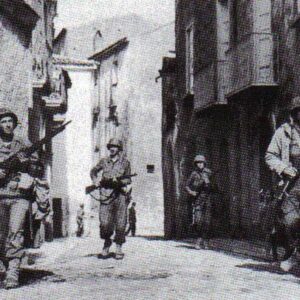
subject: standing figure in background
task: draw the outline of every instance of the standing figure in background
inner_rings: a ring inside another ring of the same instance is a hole
[[[33,243],[33,248],[37,249],[41,247],[41,245],[44,240],[42,236],[42,226],[45,230],[45,225],[49,222],[53,215],[53,211],[51,206],[50,195],[50,190],[48,182],[44,178],[44,166],[40,161],[35,161],[30,164],[29,169],[29,175],[33,178],[31,186],[33,199],[32,207],[31,211],[32,217]]]
[[[77,211],[77,218],[76,216],[77,227],[76,236],[79,237],[83,236],[84,232],[84,218],[85,214],[84,209],[84,205],[85,204],[81,203],[79,209]]]
[[[129,223],[129,227],[126,233],[127,236],[131,231],[131,233],[134,238],[136,231],[136,209],[135,211],[136,204],[134,201],[129,209],[129,219],[128,217]]]
[[[194,160],[194,165],[195,167],[190,176],[187,182],[186,186],[186,190],[191,197],[193,205],[193,226],[195,227],[198,237],[195,247],[197,249],[208,249],[209,245],[210,230],[211,224],[211,209],[212,207],[210,194],[211,192],[211,172],[206,166],[206,158],[202,155],[197,155]]]
[[[125,242],[125,235],[127,220],[127,208],[130,201],[131,186],[131,179],[126,175],[130,175],[131,171],[130,162],[122,155],[123,145],[119,139],[112,138],[107,145],[109,152],[109,156],[101,159],[97,165],[91,170],[91,175],[94,185],[99,186],[100,196],[100,209],[99,213],[100,225],[100,235],[104,242],[104,246],[102,252],[102,257],[105,258],[109,257],[109,250],[112,243],[111,238],[115,232],[114,241],[116,245],[115,259],[121,259],[125,256],[122,250],[122,246]],[[120,179],[124,174],[125,178]]]
[[[18,118],[13,112],[5,108],[0,108],[0,161],[3,162],[16,153],[18,160],[18,170],[9,174],[6,169],[0,169],[0,260],[6,269],[6,277],[4,283],[6,289],[14,288],[19,286],[19,276],[21,260],[25,254],[24,247],[24,236],[25,218],[30,206],[30,197],[24,191],[20,184],[24,176],[28,176],[28,162],[35,157],[26,157],[23,152],[18,152],[29,145],[22,138],[18,137],[13,133],[18,124]]]

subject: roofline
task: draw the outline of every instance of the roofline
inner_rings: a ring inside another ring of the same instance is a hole
[[[71,68],[69,67],[82,68],[89,68],[96,69],[99,65],[99,63],[95,61],[72,58],[55,54],[53,56],[53,64],[61,66]]]
[[[126,37],[119,40],[113,44],[109,46],[103,50],[97,53],[96,53],[87,59],[92,60],[100,61],[104,59],[105,59],[115,53],[123,50],[129,43],[130,42],[126,39],[128,38]]]

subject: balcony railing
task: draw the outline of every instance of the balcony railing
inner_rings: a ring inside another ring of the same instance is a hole
[[[198,111],[208,108],[212,106],[223,104],[227,104],[227,99],[226,101],[225,94],[227,89],[228,79],[228,65],[227,61],[217,61],[199,70],[195,75],[195,84],[194,88],[195,92],[194,103],[194,109]]]
[[[277,41],[273,34],[266,33],[253,33],[248,35],[239,43],[228,50],[227,54],[229,66],[229,81],[225,96],[230,97],[253,86],[276,86],[277,84],[275,67],[278,65],[275,62],[277,46]]]

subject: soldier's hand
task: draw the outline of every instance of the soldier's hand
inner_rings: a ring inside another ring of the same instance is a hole
[[[26,153],[20,152],[17,154],[17,157],[21,163],[27,162],[28,161],[28,157],[24,154]]]
[[[4,179],[5,178],[7,174],[5,170],[4,169],[0,169],[0,179]]]
[[[96,177],[92,178],[92,181],[95,186],[98,186],[99,184],[99,183]]]
[[[191,191],[191,195],[195,197],[199,194],[198,193],[194,191]]]
[[[298,172],[296,168],[292,167],[288,167],[283,170],[283,174],[290,178],[291,179],[295,178],[298,174]]]

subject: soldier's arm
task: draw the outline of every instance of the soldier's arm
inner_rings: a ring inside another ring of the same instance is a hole
[[[50,213],[51,209],[50,200],[50,191],[49,184],[44,180],[42,181],[35,181],[35,196],[36,194],[35,200],[37,204],[38,210],[46,215]]]
[[[194,179],[194,177],[193,172],[188,179],[186,185],[186,187],[185,188],[188,194],[194,197],[197,195],[197,192],[192,190],[190,187]]]
[[[275,133],[266,152],[265,159],[266,164],[269,166],[270,170],[274,171],[279,175],[281,175],[285,168],[288,168],[289,166],[281,160],[282,148],[282,140],[282,136],[284,133],[282,128],[279,128]]]
[[[103,169],[104,164],[104,160],[102,158],[97,165],[93,168],[92,169],[90,173],[90,176],[94,183],[96,182],[98,173]]]
[[[131,166],[129,161],[127,161],[124,169],[124,175],[130,175],[131,173]],[[131,184],[132,182],[131,178],[125,178],[127,179],[122,179],[121,182],[121,184],[125,186]]]

